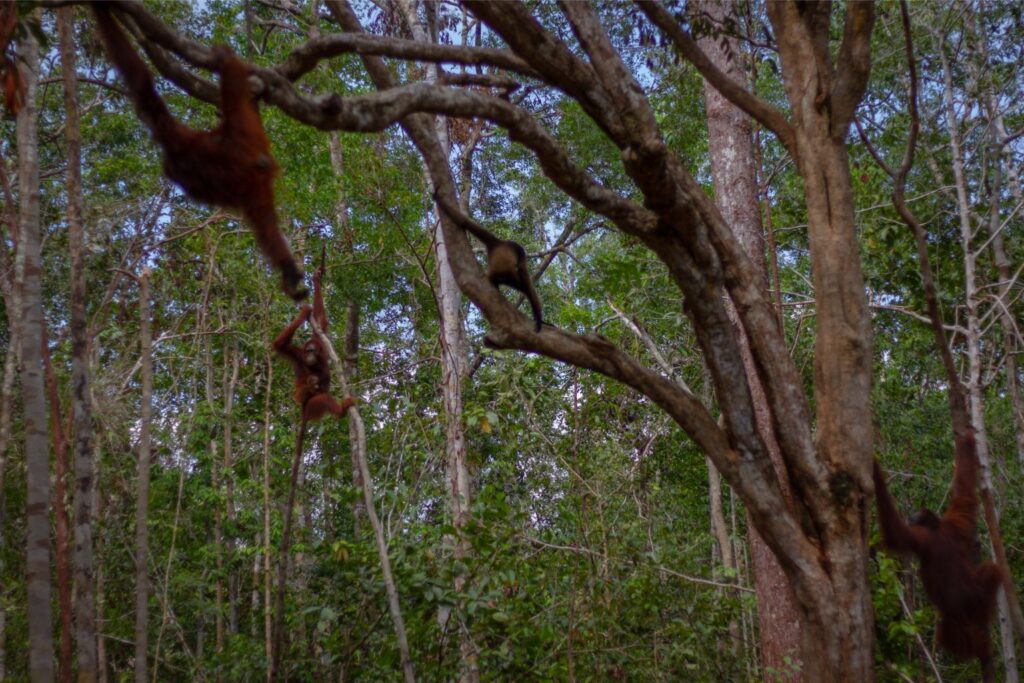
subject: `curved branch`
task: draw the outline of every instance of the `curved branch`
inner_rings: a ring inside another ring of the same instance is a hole
[[[542,79],[540,75],[524,61],[506,49],[482,48],[422,43],[418,41],[361,34],[345,33],[328,35],[312,39],[294,49],[276,69],[282,76],[294,81],[315,68],[320,61],[343,54],[352,53],[381,56],[421,62],[450,63],[472,66],[492,66],[518,73],[531,78]]]
[[[730,102],[773,132],[791,155],[796,159],[794,132],[789,122],[781,111],[751,93],[720,70],[700,48],[690,34],[682,28],[668,10],[654,0],[636,0],[637,4],[650,20],[668,36],[685,59],[694,65],[703,77]]]
[[[871,64],[871,37],[874,21],[874,2],[848,2],[846,8],[843,39],[837,58],[837,63],[842,66],[838,70],[830,95],[832,115],[832,134],[844,136],[867,87]]]

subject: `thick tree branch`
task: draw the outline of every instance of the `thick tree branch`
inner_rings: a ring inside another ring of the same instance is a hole
[[[685,59],[694,65],[704,78],[728,100],[775,134],[792,157],[796,158],[794,134],[791,126],[783,113],[768,103],[754,95],[716,67],[688,32],[683,29],[667,9],[655,0],[637,0],[637,4],[650,20],[668,36]]]
[[[842,67],[837,70],[837,75],[830,94],[832,133],[834,137],[845,137],[850,123],[867,87],[871,64],[871,37],[874,21],[874,2],[848,2],[846,8],[843,39],[836,62]]]
[[[349,53],[380,56],[423,62],[458,64],[470,66],[493,66],[520,74],[527,77],[541,79],[541,75],[507,49],[482,48],[424,43],[418,41],[361,34],[346,33],[327,35],[312,39],[294,49],[276,70],[283,76],[293,82],[312,70],[323,60]]]
[[[617,115],[618,109],[601,86],[591,66],[574,55],[566,46],[539,23],[526,6],[519,2],[493,2],[489,0],[464,0],[463,5],[505,40],[514,52],[528,62],[533,69],[564,92],[574,98],[597,125],[622,147],[625,130]]]
[[[439,146],[426,117],[416,114],[403,120],[402,125],[419,149],[430,174],[437,198],[446,207],[440,214],[452,264],[460,288],[480,309],[492,327],[487,341],[494,347],[531,351],[612,377],[649,397],[669,413],[712,459],[729,482],[743,492],[753,519],[764,529],[772,547],[798,575],[825,580],[818,558],[818,553],[791,516],[780,514],[784,507],[779,487],[768,460],[757,452],[737,450],[700,403],[676,384],[640,364],[599,335],[578,336],[548,326],[536,334],[527,318],[518,313],[498,291],[486,281],[464,234],[449,218],[449,214],[459,211],[447,158]],[[345,29],[353,32],[361,30],[355,15],[345,2],[329,2],[330,8]],[[390,76],[378,59],[364,56],[364,62],[378,88],[390,88]],[[678,264],[685,260],[685,253],[681,253],[672,261]]]

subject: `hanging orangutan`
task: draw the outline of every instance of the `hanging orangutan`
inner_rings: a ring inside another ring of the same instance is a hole
[[[951,501],[943,517],[928,509],[921,509],[904,523],[886,486],[884,474],[878,462],[874,461],[873,474],[880,527],[884,544],[896,553],[917,555],[919,562],[919,571],[927,596],[939,612],[938,639],[941,646],[956,658],[978,658],[986,682],[995,680],[989,629],[993,616],[997,592],[1004,579],[1004,572],[994,562],[979,562],[979,546],[977,536],[978,499],[976,493],[978,464],[974,430],[956,436],[956,461]]]
[[[223,44],[212,48],[219,65],[222,123],[210,131],[193,130],[175,119],[155,89],[152,75],[126,38],[111,13],[111,7],[97,2],[93,6],[98,29],[107,53],[122,75],[139,117],[147,126],[164,153],[163,165],[165,174],[182,188],[187,195],[198,201],[239,211],[248,223],[259,247],[272,267],[280,271],[282,291],[297,301],[305,298],[309,292],[302,286],[303,274],[278,226],[272,185],[279,168],[272,156],[256,103],[250,95],[248,83],[251,68]]]

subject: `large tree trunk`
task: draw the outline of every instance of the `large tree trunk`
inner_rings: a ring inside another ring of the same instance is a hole
[[[47,433],[47,415],[40,354],[42,320],[39,168],[37,122],[38,44],[29,33],[19,44],[19,58],[23,68],[25,89],[24,104],[17,117],[18,172],[20,205],[19,223],[19,246],[15,276],[21,287],[21,381],[24,411],[26,474],[26,578],[28,603],[29,649],[29,671],[32,682],[51,682],[54,677],[51,602],[49,527],[49,453]]]
[[[92,528],[91,512],[93,491],[92,472],[92,411],[90,389],[88,326],[86,314],[86,273],[82,203],[81,162],[81,146],[76,75],[76,58],[72,21],[74,8],[58,9],[58,25],[64,86],[66,158],[67,213],[71,275],[70,299],[71,317],[70,324],[72,356],[72,427],[74,470],[74,573],[78,683],[93,683],[96,679],[96,638],[94,602]]]
[[[149,586],[148,571],[148,510],[150,477],[152,393],[152,361],[150,331],[149,272],[146,268],[139,277],[139,294],[141,377],[142,381],[137,472],[135,554],[135,586],[136,592],[135,615],[135,683],[147,683],[148,615]]]
[[[764,245],[758,200],[750,119],[705,80],[704,91],[708,123],[709,148],[716,200],[725,222],[732,228],[767,288],[764,258]],[[790,680],[801,680],[800,674],[786,661],[798,658],[800,622],[793,593],[778,561],[752,524],[748,524],[759,621],[759,629],[763,666]],[[774,470],[787,500],[792,497],[780,449],[772,428],[770,411],[749,345],[734,307],[730,305],[730,317],[742,341],[741,351],[749,385],[759,434],[770,456]],[[734,62],[733,55],[741,54],[739,40],[725,35],[709,34],[699,41],[706,54],[720,70],[742,86],[744,78],[742,67]],[[703,0],[694,7],[720,27],[729,16],[735,22],[735,6],[731,9],[721,0]]]
[[[873,680],[873,622],[867,568],[867,522],[873,442],[871,411],[872,333],[856,235],[852,189],[845,139],[854,110],[866,85],[871,56],[867,44],[873,19],[870,7],[849,7],[841,59],[849,60],[842,74],[833,70],[827,41],[831,7],[826,3],[807,6],[778,2],[769,4],[769,15],[776,33],[783,65],[785,88],[793,119],[795,161],[803,181],[806,198],[817,317],[814,369],[816,408],[816,451],[832,473],[829,527],[821,530],[820,544],[827,549],[831,585],[810,586],[810,599],[800,604],[802,656],[806,658],[804,672],[807,680]],[[841,496],[838,488],[840,480],[845,482]]]

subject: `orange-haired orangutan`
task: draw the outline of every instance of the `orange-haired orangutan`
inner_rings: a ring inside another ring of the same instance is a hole
[[[1002,570],[992,562],[979,562],[976,524],[978,509],[976,492],[978,463],[974,433],[973,429],[956,437],[956,461],[951,502],[943,517],[928,509],[918,510],[907,523],[902,519],[886,486],[884,474],[876,460],[873,471],[879,520],[884,543],[889,549],[902,554],[911,553],[919,557],[919,572],[927,595],[939,612],[938,636],[940,645],[957,658],[977,658],[981,664],[984,682],[995,680],[989,629],[993,615],[997,592],[1004,578]]]
[[[330,395],[330,373],[325,351],[322,344],[314,333],[301,347],[292,343],[293,337],[300,326],[312,317],[322,333],[327,333],[328,322],[322,294],[322,278],[324,270],[324,258],[314,277],[314,306],[304,305],[297,316],[281,332],[272,344],[275,351],[289,361],[295,372],[295,398],[302,410],[291,471],[291,480],[283,528],[278,569],[278,583],[273,630],[273,652],[269,675],[270,681],[277,681],[281,673],[281,661],[284,642],[283,626],[284,600],[293,510],[304,437],[308,422],[320,420],[328,412],[342,418],[355,403],[354,399],[347,395],[340,404]]]
[[[302,423],[319,420],[328,412],[343,418],[355,401],[347,396],[340,404],[329,394],[330,374],[324,349],[316,335],[312,335],[301,347],[292,343],[293,336],[300,326],[312,316],[322,332],[327,333],[328,323],[321,288],[323,268],[322,264],[314,276],[314,306],[304,305],[298,314],[272,343],[274,350],[292,364],[296,376],[294,397],[302,409]]]
[[[302,286],[303,274],[278,226],[273,193],[273,181],[278,171],[256,104],[250,94],[248,83],[251,68],[224,45],[212,48],[219,64],[222,123],[211,131],[194,131],[176,120],[156,91],[151,73],[126,38],[105,4],[95,2],[92,6],[106,52],[123,76],[139,117],[147,126],[164,153],[164,172],[189,196],[201,202],[238,210],[248,223],[259,247],[272,266],[281,272],[283,291],[295,300],[302,300],[309,292]]]

